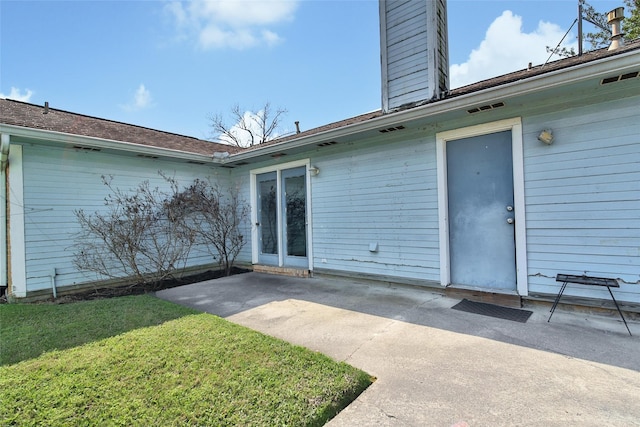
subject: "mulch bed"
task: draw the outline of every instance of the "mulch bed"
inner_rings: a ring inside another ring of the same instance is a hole
[[[216,270],[208,270],[204,272],[179,278],[166,279],[159,282],[143,284],[134,284],[115,287],[107,287],[97,288],[59,297],[54,300],[52,296],[46,300],[40,300],[36,303],[48,303],[61,304],[79,301],[93,300],[131,295],[139,295],[180,286],[219,278],[224,276],[224,271]],[[251,270],[233,267],[231,271],[231,275],[246,273]],[[6,295],[0,296],[0,303],[7,303]]]

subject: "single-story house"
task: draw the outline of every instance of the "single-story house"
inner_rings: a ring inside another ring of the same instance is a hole
[[[62,292],[96,280],[72,267],[70,246],[77,227],[73,209],[100,210],[106,192],[99,177],[112,174],[115,187],[131,188],[144,179],[160,180],[156,172],[162,170],[181,180],[208,176],[222,183],[238,183],[251,206],[251,218],[244,228],[250,240],[237,260],[262,271],[352,276],[440,289],[459,289],[526,298],[553,299],[560,289],[555,276],[560,273],[616,278],[616,298],[626,309],[640,308],[640,40],[629,41],[613,50],[604,49],[526,69],[448,91],[445,2],[381,2],[382,109],[247,149],[239,149],[183,136],[10,100],[0,100],[2,198],[0,279],[15,299],[50,294],[53,286]],[[611,301],[606,287],[576,286],[568,288],[564,294],[602,306]],[[189,261],[193,267],[209,264],[210,259],[197,257]],[[304,209],[286,209],[295,202]]]

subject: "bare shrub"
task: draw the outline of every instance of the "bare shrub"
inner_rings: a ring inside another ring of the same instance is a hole
[[[209,180],[197,179],[174,198],[174,202],[181,206],[187,214],[188,224],[192,231],[198,244],[205,248],[213,258],[217,259],[226,276],[229,275],[236,259],[247,241],[241,231],[241,225],[247,220],[250,210],[249,205],[241,198],[238,186],[234,186],[224,189]]]
[[[112,177],[102,177],[104,184],[112,191],[105,199],[106,210],[100,212],[88,213],[81,209],[74,212],[82,231],[76,236],[74,265],[80,270],[96,272],[99,276],[111,278],[133,277],[139,283],[148,284],[171,278],[175,271],[185,266],[192,247],[195,242],[193,231],[185,222],[182,206],[171,202],[179,191],[177,182],[161,174],[170,185],[168,190],[162,190],[157,187],[151,187],[149,181],[144,181],[136,188],[128,193],[112,186]]]
[[[88,213],[81,209],[74,212],[82,231],[76,236],[74,264],[79,270],[90,271],[107,278],[133,277],[138,284],[156,284],[165,279],[173,278],[176,272],[186,267],[192,249],[196,246],[206,250],[219,264],[225,275],[229,275],[236,259],[246,242],[241,230],[241,225],[249,216],[249,205],[239,197],[239,189],[234,187],[224,190],[209,180],[196,179],[188,186],[181,189],[178,182],[173,178],[159,172],[168,185],[166,190],[151,186],[149,181],[144,181],[135,188],[127,192],[112,186],[112,177],[101,177],[111,193],[105,198],[105,210],[98,212]]]

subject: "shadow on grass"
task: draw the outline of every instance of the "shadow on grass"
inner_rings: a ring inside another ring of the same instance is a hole
[[[194,310],[160,300],[150,295],[138,295],[78,302],[71,304],[0,304],[0,335],[2,342],[0,346],[0,366],[12,364],[37,357],[49,351],[67,349],[121,334],[134,329],[158,325],[167,321],[195,313]]]

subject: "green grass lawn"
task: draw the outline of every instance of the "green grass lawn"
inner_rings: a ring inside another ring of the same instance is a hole
[[[203,314],[148,296],[135,296],[59,305],[40,304],[0,305],[0,415],[0,425],[212,425],[322,425],[360,394],[373,381],[369,375],[346,364],[336,362],[320,354],[261,334],[211,315]]]

